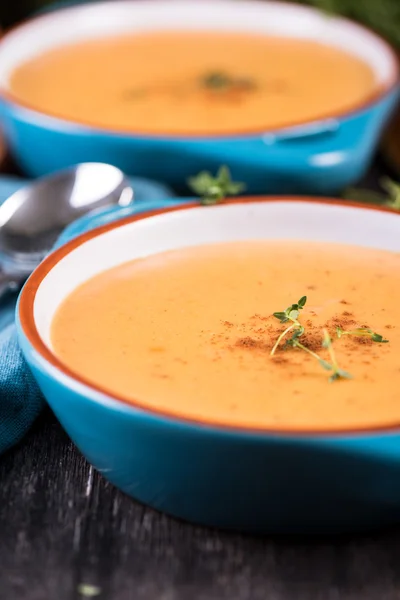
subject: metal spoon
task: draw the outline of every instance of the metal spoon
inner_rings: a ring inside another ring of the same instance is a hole
[[[39,180],[11,195],[0,207],[0,298],[9,291],[17,290],[48,253],[64,228],[78,218],[90,212],[114,205],[126,206],[132,203],[134,194],[129,182],[120,170],[108,164],[96,163],[83,163],[77,166]]]

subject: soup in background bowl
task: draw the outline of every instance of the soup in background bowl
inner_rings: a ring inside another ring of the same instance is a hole
[[[10,78],[10,92],[18,101],[48,114],[95,127],[134,133],[188,135],[214,135],[266,130],[295,125],[354,109],[381,90],[381,82],[371,66],[361,58],[339,48],[311,40],[249,33],[201,30],[188,32],[178,30],[127,34],[82,41],[40,54],[15,69]]]
[[[67,9],[37,18],[9,33],[0,44],[0,90],[3,97],[3,115],[9,140],[24,169],[35,176],[74,163],[91,160],[114,163],[128,173],[162,179],[182,189],[187,176],[203,168],[215,170],[220,163],[228,163],[235,176],[247,182],[249,191],[335,192],[363,174],[382,128],[394,106],[398,91],[398,68],[395,55],[385,42],[364,28],[343,19],[329,18],[313,9],[275,2],[181,1],[146,1],[102,3]]]
[[[134,216],[82,235],[56,250],[33,274],[20,296],[17,314],[19,336],[23,352],[47,400],[78,447],[95,467],[126,493],[165,512],[197,523],[255,532],[321,533],[368,529],[400,520],[400,439],[396,381],[399,375],[396,358],[400,341],[395,305],[398,294],[399,214],[386,210],[295,198],[234,200],[211,208],[191,204]],[[293,329],[278,339],[296,321],[305,329]],[[326,347],[326,330],[333,346]]]

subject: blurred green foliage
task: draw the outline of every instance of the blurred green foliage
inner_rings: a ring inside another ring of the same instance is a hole
[[[373,29],[378,33],[385,37],[393,44],[400,48],[400,0],[298,0],[300,3],[314,6],[332,14],[339,14],[358,21]]]

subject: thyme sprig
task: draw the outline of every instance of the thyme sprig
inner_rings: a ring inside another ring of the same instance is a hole
[[[348,372],[340,368],[338,364],[331,337],[325,328],[323,331],[323,339],[322,346],[327,349],[330,357],[331,365],[333,373],[329,378],[329,382],[333,382],[340,379],[352,379],[352,375]]]
[[[357,201],[384,206],[396,210],[400,210],[400,184],[387,177],[385,177],[380,180],[380,185],[384,193],[364,189],[350,188],[345,191],[344,198]]]
[[[297,340],[304,332],[304,327],[298,320],[300,312],[304,307],[307,301],[307,296],[302,296],[297,302],[288,307],[285,311],[273,313],[273,316],[279,320],[283,324],[288,322],[292,322],[279,336],[269,355],[273,356],[282,340],[290,331],[294,330],[295,339]]]
[[[222,71],[212,71],[203,75],[200,79],[200,83],[202,87],[208,90],[220,92],[233,91],[246,91],[254,89],[256,85],[255,81],[249,77],[233,76],[226,72]]]
[[[232,180],[230,171],[227,166],[221,166],[215,177],[209,171],[202,171],[197,175],[188,179],[188,186],[201,198],[200,202],[204,205],[211,205],[216,204],[228,196],[234,196],[242,192],[246,189],[246,185],[242,182],[236,182]]]
[[[305,332],[305,327],[299,320],[300,313],[306,304],[307,300],[307,296],[302,296],[297,302],[289,306],[286,310],[273,313],[273,316],[283,324],[289,323],[288,327],[283,330],[278,337],[270,353],[272,358],[282,341],[291,331],[291,336],[285,342],[284,348],[296,348],[308,354],[318,361],[321,367],[326,370],[331,372],[329,379],[330,382],[334,382],[340,379],[352,379],[352,375],[347,371],[341,368],[338,363],[333,345],[332,339],[327,329],[323,329],[323,336],[321,342],[322,348],[326,349],[329,355],[329,361],[324,359],[316,352],[307,347],[301,340],[301,338]],[[337,326],[336,331],[338,340],[345,335],[361,337],[368,337],[373,341],[379,343],[388,343],[388,340],[381,335],[366,327],[362,327],[347,331]]]

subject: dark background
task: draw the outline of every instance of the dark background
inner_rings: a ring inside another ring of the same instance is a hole
[[[339,14],[357,20],[374,29],[396,46],[400,48],[400,0],[291,0],[299,3],[312,5],[328,12]],[[0,0],[0,27],[8,27],[35,12],[47,7],[55,1],[60,5],[60,0]],[[70,0],[61,0],[61,4],[72,1]],[[84,0],[72,0],[78,2]]]

